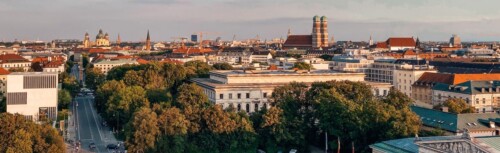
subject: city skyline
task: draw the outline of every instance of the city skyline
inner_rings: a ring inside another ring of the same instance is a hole
[[[110,0],[65,1],[57,0],[35,1],[31,0],[23,1],[5,0],[0,3],[0,17],[9,22],[4,22],[0,31],[0,39],[5,41],[20,40],[40,40],[49,41],[53,39],[82,39],[86,31],[92,36],[96,35],[99,28],[108,31],[113,42],[119,33],[123,41],[145,41],[147,29],[151,31],[151,41],[172,41],[171,37],[181,36],[186,37],[194,33],[202,31],[215,32],[220,34],[210,34],[204,37],[209,40],[219,36],[224,40],[231,40],[235,34],[237,40],[255,38],[258,34],[262,40],[282,37],[286,39],[287,32],[290,27],[293,34],[311,34],[311,22],[314,15],[326,15],[329,19],[329,33],[338,40],[368,41],[371,34],[375,41],[385,41],[388,37],[409,36],[419,37],[423,41],[447,41],[452,34],[459,34],[463,41],[495,41],[500,40],[500,32],[493,31],[500,23],[499,11],[494,8],[499,2],[489,2],[485,0],[478,2],[472,2],[464,0],[446,0],[437,2],[428,0],[417,1],[405,0],[398,1],[392,0],[374,1],[376,0],[332,1],[321,0],[312,3],[295,0],[288,1],[282,0],[269,2],[261,0],[253,1],[218,0],[210,1],[188,0],[184,1],[176,0],[147,0],[143,1],[131,0],[124,1]]]

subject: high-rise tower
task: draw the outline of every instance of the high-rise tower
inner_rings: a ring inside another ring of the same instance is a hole
[[[320,28],[321,36],[321,43],[320,47],[329,47],[328,34],[328,25],[327,18],[326,16],[322,16],[320,20],[321,20],[321,30]]]
[[[312,37],[312,47],[315,48],[320,48],[322,43],[321,26],[321,21],[319,16],[314,16],[313,20],[313,24]]]
[[[146,41],[146,45],[145,50],[150,51],[151,49],[151,44],[149,31],[148,29]]]

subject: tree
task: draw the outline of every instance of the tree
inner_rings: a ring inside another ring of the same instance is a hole
[[[91,67],[87,67],[85,71],[86,76],[85,80],[85,84],[89,89],[96,90],[103,82],[104,84],[105,79],[105,75],[103,74],[99,68]]]
[[[123,125],[129,121],[135,111],[142,107],[149,107],[149,102],[146,97],[146,91],[142,87],[138,86],[129,86],[131,87],[126,87],[114,92],[106,104],[107,108],[107,117],[114,123],[116,123],[116,128],[119,129],[122,127],[119,125]]]
[[[310,70],[314,69],[310,64],[303,62],[296,62],[293,67],[294,68],[298,69],[299,70]]]
[[[111,96],[117,91],[118,91],[126,87],[126,86],[123,81],[120,81],[113,80],[109,81],[105,81],[101,86],[100,85],[96,91],[96,95],[95,99],[96,107],[98,111],[98,112],[105,113],[107,108],[106,109],[107,105],[106,104]]]
[[[216,63],[212,65],[214,69],[219,70],[232,70],[233,68],[230,64],[226,63]]]
[[[130,129],[127,137],[126,142],[128,145],[128,151],[133,152],[142,153],[154,149],[156,139],[160,131],[157,125],[157,121],[158,121],[156,113],[154,112],[146,106],[147,107],[141,107],[138,111],[133,114],[133,117],[128,126]]]
[[[330,81],[322,83],[316,83],[312,85],[308,97],[314,101],[317,119],[319,120],[319,126],[322,131],[326,131],[332,137],[340,140],[342,146],[337,146],[336,141],[332,146],[336,148],[350,148],[353,142],[357,151],[368,151],[368,145],[384,140],[412,136],[418,132],[420,123],[419,117],[409,109],[411,101],[404,101],[408,99],[406,95],[395,92],[386,99],[380,99],[376,98],[371,94],[370,87],[364,83],[345,81]]]
[[[204,94],[202,89],[192,82],[191,84],[185,84],[181,85],[178,89],[178,92],[176,96],[176,104],[179,108],[183,109],[189,106],[199,107],[198,108],[207,106],[208,104],[208,97]]]
[[[69,74],[65,73],[64,73],[60,76],[62,76],[62,88],[70,92],[71,95],[72,93],[72,96],[76,96],[75,95],[79,90],[80,86],[77,80],[74,76],[69,76]]]
[[[41,153],[48,152],[61,153],[66,152],[64,144],[62,138],[56,130],[49,125],[36,124],[30,120],[26,120],[24,116],[17,114],[14,115],[9,113],[0,113],[0,133],[3,133],[2,138],[0,138],[0,152],[28,152]]]
[[[271,134],[273,135],[274,139],[280,147],[284,147],[286,149],[297,148],[301,151],[306,152],[308,151],[308,140],[311,140],[314,136],[315,131],[313,126],[314,122],[314,116],[312,108],[313,104],[312,101],[308,100],[306,94],[308,90],[307,84],[294,82],[280,87],[276,87],[273,93],[271,100],[274,106],[279,107],[280,110],[270,110],[270,113],[273,113],[282,111],[279,119],[280,123],[275,125],[275,127],[272,127]]]
[[[69,91],[62,89],[64,90],[59,90],[58,93],[58,109],[60,110],[65,109],[69,107],[69,103],[71,102],[71,98],[72,99],[70,94]]]
[[[182,110],[186,117],[190,122],[188,130],[192,133],[197,133],[200,129],[201,115],[203,111],[203,109],[207,108],[209,105],[208,101],[208,97],[203,93],[201,88],[192,83],[193,84],[185,84],[181,85],[178,89],[177,95],[175,97],[174,106],[176,106]]]
[[[205,78],[209,76],[209,71],[213,69],[212,67],[205,62],[200,61],[198,60],[194,60],[196,61],[191,61],[184,63],[184,66],[189,70],[188,73],[190,77],[198,77]]]
[[[142,75],[140,75],[144,73],[144,71],[142,70],[137,71],[133,70],[130,70],[126,72],[124,77],[123,79],[124,83],[128,86],[139,86],[144,87],[145,81]]]
[[[30,69],[36,72],[43,72],[43,68],[41,63],[39,62],[35,62],[31,64],[31,68]]]
[[[319,57],[326,61],[331,61],[333,57],[332,55],[330,55],[324,54]]]
[[[163,66],[163,70],[162,70],[164,77],[167,89],[172,89],[170,90],[174,92],[171,94],[176,94],[175,92],[181,84],[185,83],[184,82],[187,78],[188,69],[182,65],[178,64],[165,63]]]
[[[449,112],[458,114],[469,113],[476,113],[475,108],[467,104],[463,99],[457,98],[449,98],[444,102],[433,107],[436,109],[441,109],[444,105],[444,107],[448,107]]]
[[[26,72],[23,67],[13,67],[15,68],[11,68],[7,71],[14,72]]]
[[[190,123],[182,113],[180,109],[173,107],[174,108],[169,108],[165,110],[161,113],[159,117],[158,124],[163,135],[168,135],[172,136],[179,135],[183,135],[187,134],[188,130],[188,127]]]
[[[401,92],[393,87],[392,87],[389,92],[387,96],[383,99],[383,102],[394,106],[398,109],[401,109],[407,107],[413,103],[413,100],[405,94]]]
[[[88,68],[90,60],[87,54],[82,54],[82,58],[81,61],[82,59],[82,64],[83,68],[86,68],[84,69]]]
[[[0,100],[0,113],[2,113],[6,112],[6,97],[2,95],[4,94],[2,93],[0,93],[0,94],[2,98]]]

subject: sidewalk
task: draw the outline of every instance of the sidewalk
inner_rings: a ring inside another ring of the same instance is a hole
[[[77,136],[76,125],[74,118],[73,106],[73,102],[71,102],[70,105],[73,108],[69,109],[70,114],[68,117],[68,127],[66,127],[67,133],[66,137],[64,138],[65,140],[66,148],[68,153],[72,153],[76,152],[75,149],[75,143],[77,139],[76,136]],[[71,142],[73,143],[70,143]]]

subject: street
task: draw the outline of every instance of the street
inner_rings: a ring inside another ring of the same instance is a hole
[[[118,142],[111,131],[109,127],[102,126],[102,122],[104,121],[99,114],[98,114],[94,104],[94,95],[85,95],[74,98],[74,102],[72,104],[72,109],[74,121],[74,125],[69,127],[75,132],[72,136],[74,137],[73,139],[80,142],[79,152],[104,152],[113,152],[113,150],[109,150],[105,147],[109,144],[117,144]],[[80,74],[84,74],[79,72],[79,66],[75,64],[71,70],[71,75],[76,77],[78,79]],[[95,143],[96,147],[95,149],[90,149],[89,146],[91,143]],[[122,151],[125,149],[121,146],[119,150]],[[68,152],[75,152],[72,150],[68,150]]]
[[[76,107],[76,111],[75,116],[77,124],[77,131],[76,135],[78,141],[79,139],[81,143],[80,148],[82,151],[105,152],[111,152],[106,149],[106,145],[111,144],[117,144],[118,142],[114,137],[111,131],[108,127],[104,127],[100,124],[103,120],[97,113],[95,107],[94,109],[93,102],[94,98],[91,96],[83,96],[75,98],[76,103],[74,107]],[[89,144],[92,143],[96,143],[96,149],[90,151]]]

